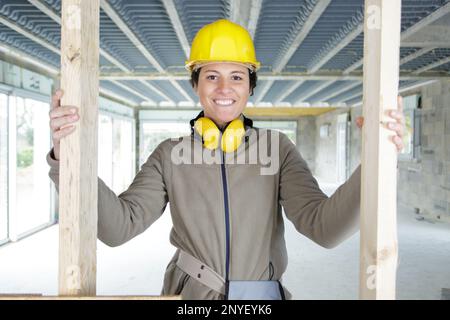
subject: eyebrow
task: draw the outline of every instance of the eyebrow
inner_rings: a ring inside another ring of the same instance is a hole
[[[220,73],[220,72],[216,70],[212,69],[210,70],[205,70],[205,72],[213,72],[221,74]],[[230,72],[232,73],[236,73],[245,74],[245,72],[239,70],[235,70],[235,71]]]

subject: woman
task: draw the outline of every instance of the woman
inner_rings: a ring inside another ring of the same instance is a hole
[[[178,141],[170,140],[163,141],[150,156],[126,191],[117,196],[99,179],[98,190],[98,238],[109,246],[118,246],[144,231],[164,212],[166,204],[170,204],[173,225],[170,240],[177,250],[166,271],[163,290],[164,295],[181,294],[184,299],[280,299],[291,296],[281,285],[280,281],[287,265],[287,255],[284,237],[284,224],[281,207],[300,233],[326,248],[334,247],[358,230],[360,201],[360,168],[329,198],[322,192],[296,147],[284,134],[269,130],[254,128],[251,120],[244,117],[242,113],[256,84],[256,72],[259,67],[251,38],[245,29],[226,20],[219,20],[202,28],[193,41],[190,60],[185,64],[191,73],[191,82],[204,110],[191,122],[192,134]],[[54,147],[47,157],[51,179],[58,185],[60,140],[73,132],[79,116],[75,107],[59,105],[62,92],[58,91],[53,98],[50,116]],[[398,149],[402,149],[403,116],[401,112],[392,114],[395,135],[393,141]]]

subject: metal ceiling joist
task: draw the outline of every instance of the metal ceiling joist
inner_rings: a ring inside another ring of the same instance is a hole
[[[53,20],[59,24],[61,24],[61,17],[57,14],[45,4],[38,0],[28,0],[29,2]],[[100,48],[100,54],[113,64],[123,71],[129,73],[132,71],[129,69],[119,61],[106,51]],[[143,80],[138,80],[143,84],[158,94],[168,100],[171,101],[169,97],[159,90],[153,86],[152,86]],[[29,36],[21,32],[20,33],[30,38]],[[55,47],[54,48],[58,49],[56,53],[59,54],[59,49]],[[23,31],[28,33],[25,29]],[[126,85],[121,84],[125,87]],[[36,42],[33,38],[32,40]],[[148,100],[149,98],[144,99]],[[129,91],[131,90],[126,90]]]
[[[170,19],[172,25],[175,31],[182,48],[184,52],[186,57],[189,57],[190,51],[190,46],[185,32],[173,0],[162,0],[163,4]]]
[[[450,3],[447,4],[438,9],[415,24],[406,30],[401,33],[401,42],[402,46],[405,46],[408,37],[409,37],[423,28],[434,22],[445,15],[450,13]],[[343,71],[343,74],[347,74],[355,70],[360,67],[363,63],[363,59],[360,59],[349,67]],[[422,44],[418,43],[414,45],[408,43],[408,47],[423,47],[423,42]],[[440,47],[437,45],[431,45],[431,47]],[[445,43],[447,47],[450,44]]]
[[[247,27],[249,19],[251,7],[251,1],[231,0],[229,0],[229,4],[230,8],[229,13],[229,20],[240,25],[244,27]]]
[[[428,81],[424,81],[406,86],[401,88],[399,88],[399,94],[402,93],[418,88],[422,87],[427,86],[434,83],[439,80],[426,80]],[[352,105],[352,106],[356,107],[362,105],[363,101],[362,100],[358,102]]]
[[[114,85],[118,86],[127,91],[143,99],[143,102],[149,103],[150,104],[157,105],[157,103],[151,99],[135,90],[121,83],[116,80],[111,80],[111,81]]]
[[[308,17],[295,37],[289,45],[288,48],[278,60],[272,68],[273,72],[278,73],[282,71],[304,40],[316,23],[328,6],[332,0],[320,0],[314,7]],[[265,83],[265,87],[259,93],[255,100],[255,104],[258,104],[264,97],[275,81],[271,80]]]
[[[312,74],[298,73],[282,73],[278,74],[266,73],[260,73],[258,76],[258,80],[289,80],[293,81],[314,80],[340,80],[344,81],[349,80],[362,80],[362,74],[354,75],[345,75],[333,73]],[[100,80],[167,80],[171,78],[178,80],[190,80],[189,75],[182,73],[158,74],[160,73],[135,73],[131,74],[117,73],[111,73],[105,72],[100,75]],[[401,72],[400,75],[400,80],[421,80],[440,79],[445,80],[450,79],[450,76],[444,72],[428,72],[425,74],[419,75],[408,72],[408,73]]]
[[[59,70],[55,67],[48,64],[24,52],[6,44],[1,43],[0,46],[0,51],[11,57],[16,59],[22,63],[29,63],[35,67],[42,69],[46,72],[50,73],[51,77],[55,77],[59,74]]]
[[[363,30],[363,24],[359,24],[354,30],[349,33],[340,41],[338,43],[333,49],[329,50],[327,54],[321,58],[311,66],[308,69],[308,73],[312,74],[319,70],[319,69],[331,59],[345,47],[361,34]]]
[[[299,32],[293,40],[288,49],[284,54],[274,66],[273,68],[274,72],[281,72],[285,67],[291,58],[298,49],[304,40],[316,23],[328,6],[332,0],[320,0],[315,6],[311,12],[308,18],[303,25]]]
[[[428,70],[430,70],[447,63],[450,63],[450,57],[446,57],[446,58],[440,60],[433,63],[429,64],[414,71],[413,74],[419,74]]]
[[[334,91],[327,95],[321,98],[320,101],[324,101],[325,102],[332,98],[337,96],[358,86],[361,85],[361,82],[357,81],[359,82],[353,83],[347,84],[347,85],[335,91]]]
[[[298,97],[296,103],[295,101],[294,105],[298,105],[303,102],[307,101],[307,99],[311,97],[321,91],[335,82],[334,80],[330,80],[319,84],[315,88],[310,91],[305,92],[305,93]]]
[[[400,65],[404,64],[417,58],[435,49],[434,47],[429,47],[431,48],[423,48],[403,58],[399,60]]]
[[[36,36],[27,30],[21,27],[5,18],[0,16],[0,23],[4,25],[22,35],[26,37],[56,54],[60,55],[60,49],[56,47],[52,44],[41,38]]]
[[[255,105],[261,102],[261,101],[270,89],[272,86],[274,82],[274,80],[267,80],[263,85],[260,91],[258,91],[258,95],[255,98]]]
[[[163,74],[167,74],[163,68],[148,50],[145,46],[119,16],[106,0],[100,0],[100,5],[102,9],[108,16],[127,37],[141,53],[155,68],[159,72]],[[190,96],[174,79],[169,76],[168,80],[188,101],[193,102],[193,100]]]
[[[298,88],[305,82],[302,80],[299,81],[294,83],[293,83],[285,90],[283,92],[274,102],[274,103],[278,103],[282,101]]]
[[[254,38],[259,18],[263,0],[251,0],[251,5],[248,23],[247,28],[253,40]]]
[[[450,13],[450,2],[449,2],[422,19],[418,22],[403,32],[401,34],[401,41],[405,40],[412,35],[420,30],[424,27],[434,22],[449,13]]]

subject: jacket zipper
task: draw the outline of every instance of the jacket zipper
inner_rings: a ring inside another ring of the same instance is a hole
[[[223,186],[224,200],[225,217],[226,245],[226,253],[225,276],[225,299],[228,300],[228,286],[229,280],[230,258],[230,221],[228,201],[227,180],[226,176],[225,159],[225,154],[222,150],[222,160],[221,169]]]

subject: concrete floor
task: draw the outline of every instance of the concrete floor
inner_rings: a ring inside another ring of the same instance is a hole
[[[286,237],[289,255],[289,265],[283,281],[293,295],[293,299],[358,299],[359,248],[359,233],[332,250],[323,249],[298,233],[290,222],[286,222]],[[397,299],[441,299],[442,288],[450,288],[450,225],[416,220],[412,211],[400,206],[398,211],[399,263],[397,282]],[[164,270],[174,251],[168,240],[171,223],[170,217],[167,213],[148,230],[128,243],[116,248],[109,248],[98,241],[98,270],[97,295],[159,295],[161,289]],[[53,226],[20,241],[0,247],[0,294],[11,293],[17,294],[40,293],[47,295],[57,295],[58,239],[58,226]],[[335,189],[333,185],[321,185],[325,192],[330,193]]]

